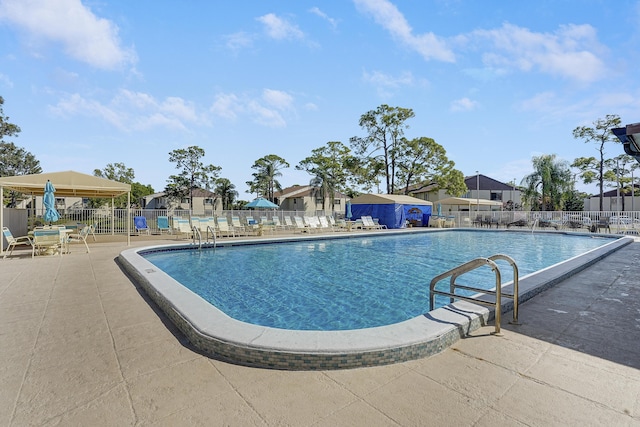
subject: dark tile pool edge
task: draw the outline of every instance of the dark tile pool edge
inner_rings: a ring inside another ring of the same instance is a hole
[[[152,299],[198,350],[211,357],[239,364],[273,369],[304,370],[342,369],[390,364],[429,356],[440,352],[464,336],[488,322],[493,316],[492,311],[482,306],[462,301],[437,309],[426,314],[397,324],[374,328],[344,331],[295,331],[270,328],[241,322],[231,318],[180,284],[138,254],[145,251],[194,248],[190,244],[145,247],[125,250],[118,257],[120,264],[129,275]],[[634,240],[628,237],[612,241],[604,246],[521,279],[520,288],[521,302],[605,257]],[[338,237],[334,235],[296,237],[294,240]],[[262,239],[261,243],[293,240],[288,238]],[[511,309],[512,301],[504,299],[503,312]],[[236,245],[243,244],[243,240],[224,243]],[[256,240],[246,240],[250,244],[256,244]]]

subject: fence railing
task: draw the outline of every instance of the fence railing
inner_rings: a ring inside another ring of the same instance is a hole
[[[440,216],[432,214],[431,220],[437,217],[445,220],[440,222],[430,222],[453,227],[526,227],[576,229],[590,229],[607,225],[615,231],[633,228],[640,229],[640,211],[613,212],[609,211],[576,211],[572,212],[558,211],[458,211],[445,213]],[[158,216],[189,218],[194,217],[215,217],[224,216],[228,218],[235,216],[240,217],[241,222],[247,224],[251,218],[259,223],[264,216],[270,221],[276,216],[283,224],[286,217],[309,215],[309,212],[299,211],[267,210],[230,210],[194,215],[188,210],[132,209],[129,233],[133,231],[133,217],[144,216],[151,231],[157,231]],[[77,209],[67,212],[60,212],[61,217],[57,224],[94,224],[97,234],[127,234],[127,209],[101,209]],[[420,226],[430,226],[423,215],[417,221],[407,217],[407,225]],[[34,226],[44,224],[41,215],[29,216],[28,225],[30,229]],[[325,215],[324,211],[316,211],[314,215]]]

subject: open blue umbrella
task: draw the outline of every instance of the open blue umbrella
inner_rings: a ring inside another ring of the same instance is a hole
[[[346,203],[346,212],[345,217],[349,220],[352,218],[351,203],[349,199]]]
[[[246,205],[247,208],[256,208],[275,209],[280,207],[276,204],[270,201],[261,197],[259,197]]]
[[[43,203],[45,208],[45,212],[43,218],[47,222],[51,223],[56,221],[61,217],[55,208],[55,200],[54,195],[55,189],[52,183],[48,179],[44,189]]]

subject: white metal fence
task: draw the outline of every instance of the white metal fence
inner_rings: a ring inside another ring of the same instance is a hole
[[[441,216],[432,215],[430,224],[423,224],[422,221],[413,222],[414,226],[426,226],[435,224],[458,227],[529,227],[578,230],[583,229],[594,230],[594,226],[601,231],[608,228],[613,232],[640,229],[640,211],[627,212],[593,211],[586,212],[578,211],[573,212],[553,211],[548,212],[514,211],[460,211]],[[194,217],[240,217],[241,222],[247,224],[251,218],[259,223],[264,216],[270,221],[276,215],[282,224],[286,216],[290,217],[308,215],[305,211],[261,210],[232,210],[219,212],[209,215],[192,215],[191,211],[187,210],[133,209],[131,213],[131,228],[128,232],[133,232],[134,223],[133,218],[140,215],[146,218],[147,224],[152,232],[158,232],[158,216],[189,218]],[[127,209],[108,210],[104,209],[79,209],[72,212],[62,213],[58,224],[94,224],[97,234],[127,234]],[[38,216],[29,218],[29,227],[43,224],[42,218]],[[325,215],[324,211],[317,211],[315,215]],[[436,217],[443,221],[433,221]]]

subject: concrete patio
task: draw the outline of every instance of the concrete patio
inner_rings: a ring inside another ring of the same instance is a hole
[[[91,243],[91,253],[86,254],[81,246],[73,246],[71,255],[33,258],[23,255],[0,261],[0,425],[14,426],[35,425],[168,425],[249,425],[336,426],[514,425],[541,426],[560,425],[627,426],[640,425],[640,242],[628,245],[611,256],[520,306],[521,326],[503,325],[503,337],[489,335],[494,326],[484,327],[443,352],[429,358],[380,367],[316,372],[263,370],[229,364],[200,355],[120,269],[114,258],[127,247],[120,241]],[[132,238],[132,246],[176,242],[172,237],[153,236],[153,243],[140,237]]]

